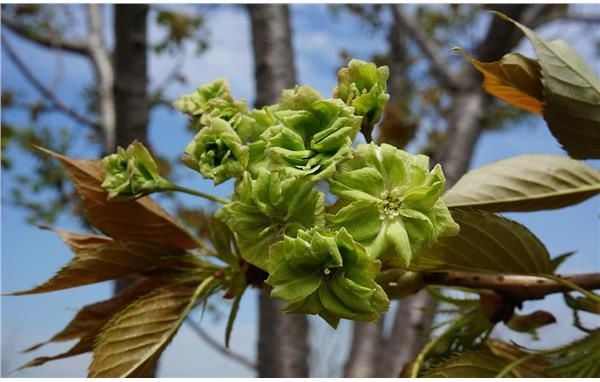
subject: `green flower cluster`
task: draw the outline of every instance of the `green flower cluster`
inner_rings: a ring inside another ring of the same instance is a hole
[[[243,260],[269,273],[266,283],[272,287],[271,296],[286,301],[285,312],[319,315],[334,327],[342,318],[360,321],[374,321],[389,308],[388,296],[376,281],[382,266],[407,269],[423,251],[442,237],[456,234],[458,229],[441,197],[446,182],[439,164],[430,171],[428,157],[412,155],[389,145],[362,144],[353,149],[353,143],[360,130],[369,139],[372,128],[380,118],[388,99],[386,92],[387,68],[353,59],[348,67],[340,70],[333,98],[325,99],[315,90],[305,85],[283,91],[280,103],[249,111],[245,102],[233,100],[227,81],[220,79],[201,87],[194,93],[181,97],[174,105],[189,116],[198,133],[184,151],[183,163],[218,184],[235,178],[235,191],[231,202],[214,197],[210,200],[225,203],[215,214],[234,234],[237,249]],[[104,159],[107,175],[103,184],[111,197],[138,197],[165,187],[166,181],[158,176],[156,166],[143,146],[132,146]],[[338,198],[326,214],[324,183],[329,183],[329,192]],[[171,184],[171,190],[185,190]]]

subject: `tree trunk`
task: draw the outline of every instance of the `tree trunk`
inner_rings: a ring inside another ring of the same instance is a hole
[[[116,144],[125,147],[136,139],[148,146],[147,131],[149,116],[149,105],[147,99],[148,74],[147,69],[147,20],[148,6],[143,4],[137,5],[121,5],[115,5],[115,18],[114,22],[115,36],[114,64],[115,70],[114,96],[116,109]]]
[[[113,57],[114,63],[114,82],[112,86],[115,114],[115,146],[127,147],[132,141],[137,140],[148,146],[147,134],[149,117],[149,107],[147,91],[148,78],[147,59],[147,21],[148,5],[140,4],[130,5],[116,4],[114,8],[114,23],[115,45]],[[131,284],[128,278],[115,281],[114,289],[116,293]],[[145,370],[143,377],[155,377],[158,364],[158,360]],[[111,152],[117,148],[113,147]]]
[[[355,378],[367,378],[375,376],[377,364],[380,360],[381,343],[382,335],[382,329],[383,319],[378,323],[363,323],[355,322],[353,326],[353,337],[350,354],[344,368],[344,377]]]
[[[282,4],[263,4],[261,5],[248,5],[252,30],[256,87],[256,108],[278,102],[282,90],[295,85],[295,73],[288,5]],[[271,299],[263,292],[259,297],[258,377],[307,377],[309,372],[308,363],[309,346],[307,341],[308,329],[308,321],[306,315],[286,315],[279,310],[283,307],[282,301]]]

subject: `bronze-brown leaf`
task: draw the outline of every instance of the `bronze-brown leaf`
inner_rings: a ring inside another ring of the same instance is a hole
[[[78,193],[83,200],[87,216],[91,224],[107,235],[115,239],[133,240],[156,243],[182,249],[189,249],[201,246],[191,235],[164,210],[148,197],[128,201],[114,202],[108,202],[106,193],[100,186],[104,176],[104,168],[99,160],[78,160],[67,157],[42,148],[38,148],[43,152],[59,160],[68,172]]]
[[[26,291],[14,292],[13,295],[19,295],[41,293],[60,290],[138,274],[156,267],[170,260],[175,256],[183,254],[182,250],[158,246],[151,243],[121,240],[114,240],[110,238],[101,236],[80,234],[53,229],[71,249],[75,255],[68,264],[62,268],[46,282],[32,289]]]
[[[489,93],[508,103],[527,111],[540,115],[543,115],[543,86],[541,81],[540,66],[537,61],[516,53],[507,54],[498,61],[486,63],[477,60],[467,54],[461,48],[453,48],[458,51],[479,71],[484,75],[484,89]]]
[[[113,315],[123,309],[141,296],[163,285],[159,280],[153,279],[140,279],[121,291],[115,296],[110,299],[96,303],[88,305],[81,309],[63,330],[56,334],[49,340],[32,346],[24,351],[27,352],[35,350],[51,342],[63,342],[78,339],[78,342],[65,352],[53,356],[39,357],[20,367],[20,369],[41,365],[49,361],[66,358],[91,351],[94,343],[102,328],[111,318]]]

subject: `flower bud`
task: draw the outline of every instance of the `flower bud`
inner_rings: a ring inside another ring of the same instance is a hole
[[[374,64],[359,60],[354,59],[349,62],[348,66],[339,70],[338,75],[338,85],[334,90],[334,98],[339,98],[347,104],[355,109],[355,114],[363,117],[362,124],[362,128],[371,131],[373,127],[379,120],[390,96],[386,92],[386,82],[389,75],[389,70],[387,66],[378,67]]]
[[[158,167],[154,160],[144,145],[138,141],[134,141],[126,150],[121,147],[117,148],[117,153],[109,155],[103,158],[102,162],[105,169],[105,175],[104,180],[101,186],[108,191],[108,198],[112,200],[117,199],[123,200],[139,198],[151,193],[165,190],[171,184],[158,174]]]

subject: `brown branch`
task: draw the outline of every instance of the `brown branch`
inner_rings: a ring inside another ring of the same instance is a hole
[[[56,37],[52,37],[33,32],[29,28],[3,13],[1,17],[2,24],[21,37],[26,39],[32,42],[47,48],[63,50],[63,51],[87,56],[89,55],[88,47],[86,43],[82,41],[71,41]]]
[[[476,289],[489,289],[501,295],[512,297],[519,301],[541,299],[550,294],[567,292],[572,290],[567,286],[558,282],[545,277],[523,275],[505,274],[494,274],[470,272],[449,271],[451,272],[424,272],[421,277],[425,285],[433,285],[455,287],[462,287]],[[589,291],[597,289],[600,289],[600,273],[583,274],[566,275],[558,276],[562,279]],[[390,294],[394,294],[395,284],[389,283],[385,288],[390,290]]]
[[[190,326],[194,332],[210,346],[215,350],[227,357],[237,362],[246,367],[251,369],[256,370],[256,364],[244,356],[234,352],[227,348],[223,346],[202,329],[203,328],[190,318],[188,317],[185,322]]]
[[[45,97],[50,101],[51,106],[67,115],[79,123],[87,125],[95,129],[101,128],[98,122],[90,119],[63,103],[54,92],[44,85],[41,80],[38,79],[16,53],[14,49],[3,34],[1,37],[2,44],[8,56],[13,62],[28,81]]]
[[[424,30],[409,16],[404,11],[402,4],[395,4],[393,8],[395,20],[402,25],[403,28],[417,44],[430,62],[434,71],[443,83],[452,88],[459,88],[461,84],[457,76],[450,68],[446,57],[441,53],[442,49],[436,40],[428,36]]]

